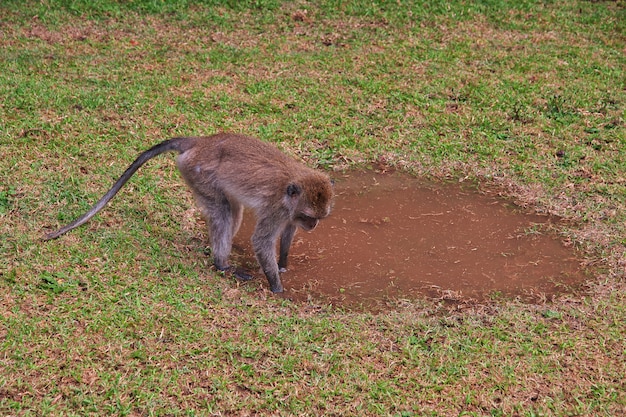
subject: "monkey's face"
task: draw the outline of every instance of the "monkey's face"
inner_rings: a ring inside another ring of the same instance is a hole
[[[326,217],[330,214],[333,193],[331,181],[325,176],[321,175],[319,177],[311,178],[300,185],[295,186],[296,190],[292,187],[290,196],[297,200],[294,221],[299,227],[306,231],[311,231],[316,227],[320,220]]]

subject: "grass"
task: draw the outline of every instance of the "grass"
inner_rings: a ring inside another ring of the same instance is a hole
[[[3,415],[234,415],[622,415],[626,410],[626,317],[624,281],[626,226],[626,5],[623,1],[507,2],[407,2],[316,1],[104,2],[49,0],[45,2],[4,1],[0,8],[0,307],[0,409]],[[212,272],[205,251],[206,235],[170,158],[154,159],[100,216],[57,242],[40,243],[42,232],[66,222],[85,210],[145,147],[173,135],[210,134],[221,129],[247,133],[275,143],[312,165],[334,170],[378,160],[432,179],[468,179],[501,189],[522,204],[567,218],[571,226],[561,229],[563,237],[582,249],[602,271],[588,283],[589,294],[532,306],[508,299],[454,310],[420,300],[378,314],[291,303],[268,295],[262,282],[241,286]]]

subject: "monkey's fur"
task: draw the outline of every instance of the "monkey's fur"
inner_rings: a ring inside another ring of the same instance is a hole
[[[105,195],[84,215],[62,228],[45,236],[44,240],[54,239],[85,223],[102,209],[141,166],[153,157],[169,151],[178,151],[177,165],[183,177],[195,196],[196,201],[208,224],[215,267],[222,272],[230,269],[228,261],[233,239],[241,224],[244,206],[253,209],[256,215],[257,223],[251,240],[258,261],[268,280],[271,291],[276,293],[284,291],[279,272],[283,272],[287,265],[287,257],[297,226],[308,231],[314,229],[319,220],[329,216],[333,192],[331,182],[327,175],[307,167],[288,157],[273,146],[254,138],[236,134],[221,133],[207,137],[179,137],[161,142],[139,155]],[[278,263],[276,259],[276,242],[280,236],[280,246]]]

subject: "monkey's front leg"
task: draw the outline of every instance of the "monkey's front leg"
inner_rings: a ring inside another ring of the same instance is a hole
[[[291,223],[286,226],[281,235],[280,243],[279,260],[278,262],[279,272],[286,272],[288,263],[288,255],[292,241],[296,231],[296,225]]]
[[[270,290],[274,293],[282,293],[284,290],[280,277],[278,265],[277,266],[275,255],[275,250],[269,251],[265,251],[261,250],[256,252],[257,258],[260,265],[267,279],[270,286]]]
[[[271,225],[271,221],[259,222],[252,237],[252,244],[258,261],[269,283],[272,293],[282,293],[284,289],[280,278],[278,265],[276,259],[276,244],[277,234],[275,228]]]

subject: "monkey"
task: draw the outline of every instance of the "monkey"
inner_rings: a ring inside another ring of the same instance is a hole
[[[178,169],[194,196],[196,203],[207,223],[214,267],[220,271],[232,271],[228,261],[232,246],[233,237],[239,229],[242,221],[244,207],[255,211],[256,224],[251,240],[255,256],[274,294],[285,291],[279,274],[286,271],[289,250],[297,228],[309,231],[315,229],[319,222],[330,214],[333,196],[333,185],[328,175],[308,167],[285,154],[270,144],[249,136],[231,133],[219,133],[211,136],[197,137],[177,137],[163,141],[140,154],[99,201],[94,204],[85,214],[63,227],[44,236],[43,241],[55,239],[86,222],[103,209],[137,170],[149,160],[163,153],[173,151],[178,153],[176,160]],[[241,273],[238,277],[245,279],[252,278],[249,274]],[[278,261],[276,255],[277,240],[280,239]]]

